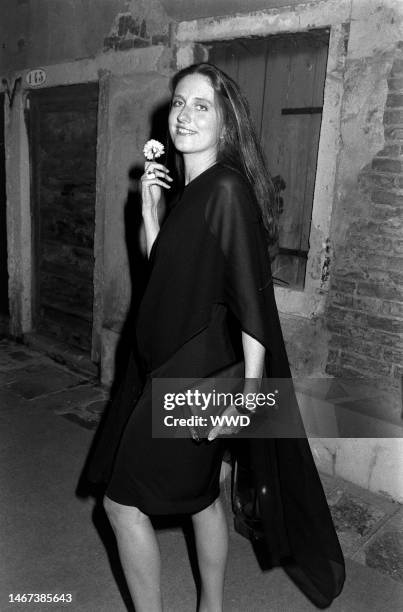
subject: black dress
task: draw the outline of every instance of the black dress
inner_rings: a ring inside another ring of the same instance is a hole
[[[90,470],[101,480],[108,473],[107,496],[121,504],[137,506],[147,514],[195,513],[210,505],[219,494],[219,477],[224,440],[196,443],[190,439],[160,439],[151,437],[151,381],[153,377],[203,377],[222,370],[239,359],[241,329],[265,345],[265,372],[267,377],[290,378],[290,371],[276,305],[264,233],[259,209],[244,178],[237,172],[217,163],[190,182],[164,222],[150,254],[150,277],[139,311],[136,330],[138,350],[147,378],[139,398],[133,391],[138,381],[136,363],[132,360],[124,391],[110,416]],[[244,440],[242,452],[252,468],[255,488],[261,493],[259,499],[267,558],[271,565],[282,564],[297,584],[318,607],[325,607],[340,592],[344,581],[344,560],[307,439],[272,439]],[[114,412],[118,422],[122,405],[131,413],[124,430],[109,479],[110,460],[119,435],[119,427],[114,427]],[[298,404],[291,402],[289,410],[298,420]]]
[[[151,437],[151,379],[157,377],[205,377],[237,361],[238,355],[230,334],[230,317],[222,290],[224,269],[220,270],[219,244],[214,233],[215,201],[223,188],[233,191],[239,183],[245,189],[242,177],[216,163],[188,184],[162,226],[150,254],[151,273],[139,311],[137,322],[137,345],[143,368],[147,371],[146,384],[123,433],[106,493],[112,499],[122,504],[136,506],[146,514],[195,513],[211,504],[219,496],[219,478],[224,446],[222,440],[196,442],[191,439],[164,439]],[[244,204],[254,223],[258,218],[258,211],[249,197]],[[227,204],[221,197],[221,205]]]

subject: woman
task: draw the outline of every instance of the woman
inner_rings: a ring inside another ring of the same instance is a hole
[[[143,219],[151,273],[139,311],[137,323],[137,342],[142,367],[147,374],[146,383],[124,430],[104,500],[104,506],[116,535],[122,565],[137,612],[163,610],[160,586],[160,559],[157,541],[149,515],[190,513],[193,523],[201,580],[200,612],[222,611],[224,579],[228,545],[228,535],[224,512],[219,499],[219,476],[224,447],[218,429],[212,432],[210,439],[197,443],[190,439],[160,439],[151,437],[151,379],[168,377],[206,377],[244,359],[244,379],[260,380],[264,376],[289,377],[288,363],[274,299],[267,246],[276,236],[273,189],[249,116],[246,103],[237,85],[215,66],[205,63],[188,67],[177,74],[173,81],[173,94],[169,118],[169,136],[175,151],[175,179],[171,179],[169,169],[161,163],[147,161],[142,179]],[[301,453],[299,440],[278,449],[260,439],[250,444],[250,456],[259,486],[270,476],[278,480],[282,456],[286,462],[295,451],[299,462],[304,452],[306,469],[313,474],[314,487],[322,513],[314,517],[331,522],[312,458],[305,446]],[[162,192],[171,190],[173,184],[177,192],[175,201],[161,227]],[[276,562],[292,553],[285,534],[272,558]],[[280,526],[273,519],[273,504],[264,521],[264,528]],[[342,565],[341,552],[337,550],[332,558]],[[341,588],[340,582],[328,596],[331,600]],[[283,502],[279,492],[275,513]],[[235,407],[228,407],[228,413],[234,413]],[[281,515],[286,516],[286,502]],[[265,508],[264,494],[260,504]],[[331,538],[336,538],[330,525]],[[281,537],[272,532],[271,538]]]

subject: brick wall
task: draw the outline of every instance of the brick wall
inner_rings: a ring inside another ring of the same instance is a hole
[[[403,328],[403,243],[402,224],[403,178],[403,44],[400,44],[388,78],[388,91],[383,118],[385,145],[359,174],[357,186],[347,186],[342,206],[346,231],[343,237],[339,236],[335,249],[327,313],[327,323],[330,334],[328,361],[326,370],[329,374],[349,376],[366,376],[386,381],[398,389],[403,371],[403,350],[401,339]],[[367,118],[367,129],[371,130],[371,117]]]

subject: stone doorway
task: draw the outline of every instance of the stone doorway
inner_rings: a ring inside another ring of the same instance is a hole
[[[30,92],[29,130],[32,176],[33,264],[33,327],[35,331],[70,346],[78,348],[90,355],[92,346],[94,245],[96,184],[96,163],[98,84],[86,84],[49,88]]]

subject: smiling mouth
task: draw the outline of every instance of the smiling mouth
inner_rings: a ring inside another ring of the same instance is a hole
[[[182,127],[177,126],[176,130],[177,134],[182,135],[192,135],[196,133],[197,132],[192,131]]]

